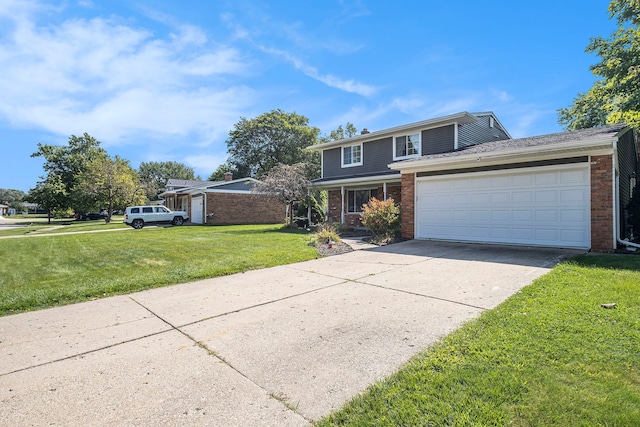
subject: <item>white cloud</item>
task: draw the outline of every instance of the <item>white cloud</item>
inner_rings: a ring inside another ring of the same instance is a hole
[[[329,86],[346,92],[358,94],[367,97],[374,94],[379,90],[376,87],[362,83],[352,79],[348,80],[329,74],[322,74],[314,67],[307,64],[289,53],[285,51],[264,46],[257,46],[260,50],[266,53],[281,57],[308,76]]]
[[[192,25],[176,25],[168,37],[162,38],[145,29],[133,27],[114,18],[68,19],[56,25],[42,25],[38,20],[40,12],[56,13],[51,8],[37,3],[7,0],[0,8],[0,16],[11,23],[0,30],[0,94],[0,115],[8,122],[20,127],[36,127],[64,136],[87,131],[108,145],[129,142],[143,135],[187,136],[201,142],[224,135],[250,102],[252,90],[233,82],[233,76],[243,72],[246,66],[241,54],[233,48],[217,45],[208,39],[204,31]]]

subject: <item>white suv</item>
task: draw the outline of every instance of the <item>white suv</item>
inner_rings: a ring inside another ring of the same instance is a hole
[[[181,225],[189,218],[187,213],[183,211],[172,211],[163,206],[137,206],[133,207],[127,207],[124,216],[123,222],[137,229],[142,229],[146,223],[170,223],[174,225]]]

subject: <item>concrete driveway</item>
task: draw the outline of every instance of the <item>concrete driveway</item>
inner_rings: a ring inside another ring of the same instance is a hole
[[[576,251],[410,241],[381,248],[163,288],[68,306],[0,318],[0,417],[5,425],[110,425],[305,426],[336,409],[374,382],[390,375],[413,356],[464,323],[495,306]]]

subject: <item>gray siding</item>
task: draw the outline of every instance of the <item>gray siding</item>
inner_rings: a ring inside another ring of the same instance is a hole
[[[425,130],[422,131],[421,140],[422,138],[422,155],[437,154],[454,150],[454,136],[455,132],[454,125],[449,125],[447,126]]]
[[[475,116],[478,118],[478,122],[461,125],[458,130],[458,134],[459,148],[464,148],[473,145],[494,141],[509,139],[505,131],[500,126],[496,120],[494,123],[494,127],[490,128],[490,115],[484,115],[482,116]]]
[[[619,179],[620,216],[620,233],[622,238],[630,237],[630,229],[628,223],[628,215],[625,208],[630,200],[630,177],[634,172],[640,184],[640,178],[638,175],[638,161],[636,147],[632,130],[628,130],[625,134],[621,136],[618,142]]]
[[[323,178],[330,178],[347,177],[355,175],[389,172],[388,164],[393,162],[393,153],[392,138],[389,137],[364,143],[362,151],[363,159],[363,164],[359,166],[341,168],[342,164],[341,153],[342,147],[325,150],[323,152]]]

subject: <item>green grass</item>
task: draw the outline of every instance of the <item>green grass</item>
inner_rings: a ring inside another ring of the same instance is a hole
[[[487,312],[415,358],[393,376],[373,386],[364,394],[355,398],[344,407],[319,422],[317,426],[343,425],[354,426],[640,426],[640,257],[627,255],[580,256],[557,267],[495,309]],[[616,309],[601,308],[600,303],[617,303]]]
[[[38,219],[31,221],[33,218],[26,219],[23,221],[15,221],[10,228],[0,229],[0,237],[11,236],[19,236],[39,234],[56,234],[70,232],[77,232],[124,228],[130,228],[122,222],[122,216],[113,218],[111,222],[107,225],[104,220],[84,221],[78,221],[71,219],[62,220],[58,219],[52,219],[49,225],[46,220]]]
[[[184,282],[296,262],[318,257],[317,251],[308,245],[307,233],[283,231],[279,225],[257,225],[253,226],[192,226],[156,228],[105,233],[91,233],[2,240],[0,251],[0,315],[4,315],[76,302]]]

